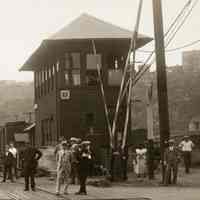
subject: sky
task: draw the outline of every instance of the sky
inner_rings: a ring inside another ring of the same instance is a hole
[[[40,44],[43,39],[47,39],[54,33],[69,23],[74,19],[83,13],[87,13],[101,19],[131,30],[133,30],[135,24],[138,5],[139,0],[72,0],[21,0],[17,1],[11,0],[0,0],[1,4],[0,11],[0,24],[1,28],[0,35],[0,80],[32,81],[33,77],[32,72],[19,72],[18,70]],[[200,39],[200,22],[199,17],[200,3],[199,1],[192,14],[175,38],[173,42],[169,47],[170,48],[178,47],[196,40]],[[169,25],[180,11],[184,4],[189,0],[162,0],[163,11],[164,29],[166,30]],[[151,0],[144,0],[144,1],[139,32],[154,37],[153,27],[152,4]],[[167,65],[172,65],[181,64],[181,51],[170,53],[166,53],[166,59]],[[189,50],[200,49],[200,42],[196,45],[183,50]],[[153,49],[153,45],[148,45],[143,48],[148,51]],[[139,59],[145,59],[145,55],[138,55]]]

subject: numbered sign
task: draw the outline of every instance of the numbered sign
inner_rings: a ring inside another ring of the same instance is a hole
[[[66,100],[70,99],[70,91],[68,90],[61,90],[60,93],[61,100]]]

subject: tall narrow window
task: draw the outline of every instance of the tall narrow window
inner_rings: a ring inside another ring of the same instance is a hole
[[[67,71],[65,71],[65,84],[68,85],[69,85],[69,81],[70,83],[69,78],[69,72]]]
[[[72,61],[72,68],[75,69],[80,69],[81,64],[80,63],[80,53],[71,53]]]
[[[56,71],[59,72],[59,69],[60,65],[59,67],[60,63],[61,62],[57,61],[56,66]]]
[[[71,69],[70,68],[71,62],[71,58],[69,53],[66,53],[65,56],[65,70]]]
[[[87,54],[86,59],[86,81],[87,85],[97,85],[99,81],[97,70],[97,64],[100,69],[101,69],[101,54],[94,55],[92,54]]]
[[[81,83],[80,78],[80,70],[72,70],[72,73],[73,85],[76,86],[80,85],[80,81]]]
[[[65,54],[65,70],[64,68],[65,84],[68,85],[72,85],[77,86],[81,84],[80,71],[81,66],[80,53],[76,52],[69,52]]]

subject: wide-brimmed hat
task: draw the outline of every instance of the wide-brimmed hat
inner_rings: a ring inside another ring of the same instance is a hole
[[[84,141],[80,144],[85,145],[90,145],[91,143],[91,141],[90,141],[86,140],[88,141]]]
[[[63,147],[64,146],[68,146],[69,145],[68,141],[64,140],[66,141],[64,141],[61,143]]]
[[[175,140],[173,139],[169,139],[168,143],[170,144],[175,143]]]
[[[70,142],[77,142],[78,140],[79,139],[75,137],[71,137],[70,140]]]

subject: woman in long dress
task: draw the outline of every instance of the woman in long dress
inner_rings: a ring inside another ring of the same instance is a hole
[[[134,169],[136,174],[137,174],[138,177],[145,177],[146,175],[147,170],[146,165],[146,157],[147,149],[143,146],[145,145],[140,145],[139,148],[137,148],[135,152],[136,152],[135,165]]]

